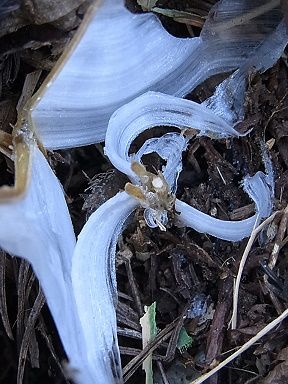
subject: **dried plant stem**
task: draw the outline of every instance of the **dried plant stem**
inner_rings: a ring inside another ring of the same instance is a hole
[[[200,384],[202,383],[217,372],[222,368],[232,361],[237,357],[244,352],[260,339],[274,328],[284,320],[288,315],[288,309],[286,309],[281,315],[271,322],[266,326],[246,343],[235,352],[210,371],[206,373],[199,378],[189,383],[190,384]]]
[[[233,307],[232,316],[230,322],[232,330],[233,329],[235,329],[237,325],[237,319],[238,301],[240,285],[241,280],[244,267],[248,256],[256,237],[261,230],[268,224],[273,221],[275,217],[280,211],[276,211],[258,226],[254,229],[253,230],[247,244],[241,259],[236,279],[234,288],[233,297]]]
[[[0,202],[2,203],[9,202],[14,199],[20,198],[25,192],[30,179],[31,167],[30,145],[29,141],[30,139],[26,137],[27,133],[18,132],[20,133],[16,133],[13,139],[14,143],[15,167],[15,183],[13,187],[3,186],[0,189]]]
[[[55,362],[63,376],[63,379],[66,384],[72,384],[66,378],[65,374],[66,374],[64,369],[65,365],[61,363],[61,362],[54,348],[53,343],[51,339],[51,337],[48,333],[46,326],[44,322],[43,316],[40,313],[39,317],[39,321],[37,327],[37,331],[39,331],[43,338]]]
[[[284,238],[285,234],[287,230],[288,216],[288,205],[287,205],[283,212],[283,213],[279,226],[275,241],[272,252],[269,259],[268,265],[271,270],[275,267],[278,257],[280,251],[282,247],[282,242]]]
[[[162,363],[159,361],[157,361],[157,364],[162,378],[163,384],[169,384],[169,382],[164,370]]]
[[[30,342],[31,335],[35,327],[36,322],[39,316],[41,310],[45,302],[45,298],[40,288],[39,291],[30,313],[27,322],[20,349],[19,356],[18,365],[17,380],[17,384],[23,384],[24,370],[29,346]]]
[[[273,0],[269,2],[253,9],[245,14],[235,17],[228,21],[226,19],[224,23],[220,23],[215,27],[212,29],[216,32],[218,32],[223,31],[229,29],[238,25],[242,25],[259,16],[266,13],[275,8],[280,4],[280,0]]]
[[[19,352],[21,345],[24,332],[25,320],[25,310],[28,303],[28,297],[26,292],[26,288],[29,278],[30,268],[30,264],[26,260],[22,259],[20,263],[18,275],[17,290],[17,316],[16,320],[17,332],[16,330],[17,344],[18,352]],[[27,297],[27,302],[26,300]]]
[[[6,273],[6,254],[2,251],[0,251],[0,316],[2,320],[4,328],[6,332],[6,333],[11,340],[14,340],[13,334],[9,319],[7,306],[6,297],[6,277],[5,279]]]
[[[140,317],[142,317],[144,313],[142,304],[138,287],[137,286],[135,278],[133,272],[130,260],[129,258],[126,258],[125,263],[127,274],[131,290],[131,293],[134,299],[135,305],[138,313]]]

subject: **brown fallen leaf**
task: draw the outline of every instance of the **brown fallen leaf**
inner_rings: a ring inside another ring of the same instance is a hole
[[[288,372],[288,347],[285,347],[279,352],[275,361],[280,363],[273,368],[273,369],[261,382],[261,384],[282,384],[287,382]]]
[[[73,17],[73,11],[75,12],[77,8],[87,1],[85,0],[64,0],[60,2],[57,0],[52,0],[48,1],[44,0],[23,0],[20,7],[13,12],[5,14],[0,20],[0,37],[16,31],[20,28],[29,24],[33,24],[40,25],[53,22],[67,15],[69,18]]]

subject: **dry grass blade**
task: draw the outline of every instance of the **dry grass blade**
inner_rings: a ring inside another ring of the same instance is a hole
[[[39,368],[39,350],[38,343],[36,337],[35,329],[33,329],[31,335],[31,337],[29,345],[29,351],[30,361],[32,368]],[[34,283],[35,279],[35,275],[31,268],[29,268],[30,276],[26,285],[25,290],[24,307],[25,305],[24,312],[24,321],[25,327],[26,327],[28,319],[28,315],[26,310],[25,309],[29,303],[29,298],[33,283]]]
[[[39,320],[39,324],[37,325],[37,329],[40,333],[44,339],[49,350],[52,356],[58,367],[64,378],[65,378],[65,373],[63,369],[62,365],[58,357],[54,348],[53,343],[47,332],[46,326],[43,318],[42,315],[40,315]],[[69,381],[65,379],[65,381],[67,384],[71,383]]]
[[[6,254],[2,251],[0,251],[0,312],[5,331],[9,338],[12,340],[14,339],[9,319],[7,306],[6,297],[6,281],[5,277],[6,273]]]
[[[212,376],[225,366],[236,358],[248,349],[265,335],[269,332],[284,320],[288,315],[288,309],[286,309],[281,315],[271,322],[266,326],[246,343],[235,352],[223,361],[217,366],[197,379],[189,383],[190,384],[200,384],[202,383]]]
[[[32,368],[38,368],[40,367],[39,360],[39,348],[37,340],[36,335],[35,329],[33,327],[31,334],[29,344],[29,358],[31,365]]]
[[[37,70],[35,71],[30,73],[26,76],[22,91],[22,93],[18,101],[17,107],[16,108],[18,113],[19,113],[24,109],[25,105],[30,99],[31,98],[39,80],[42,70]]]
[[[28,280],[25,292],[25,302],[28,302],[28,298],[29,298],[32,287],[33,284],[36,278],[36,277],[32,269],[30,269],[31,274],[30,275],[29,280]]]
[[[191,302],[189,301],[182,312],[182,315],[180,315],[171,335],[165,357],[161,360],[167,362],[171,362],[174,358],[176,350],[177,344],[177,340],[178,342],[180,332],[184,324],[184,320],[185,320],[188,309],[191,308]]]
[[[12,135],[8,133],[1,130],[0,131],[0,152],[4,154],[6,156],[11,159],[12,157]]]
[[[159,361],[157,361],[157,364],[163,381],[163,384],[169,384],[169,382],[165,373],[162,363]]]
[[[131,292],[134,299],[137,310],[138,313],[140,317],[143,316],[143,307],[142,305],[138,287],[137,286],[136,281],[134,277],[133,271],[131,265],[130,259],[128,257],[125,261],[125,265],[129,282],[131,288]]]
[[[18,352],[19,352],[22,341],[22,339],[24,331],[24,320],[26,297],[26,291],[25,293],[27,282],[28,282],[30,265],[24,260],[21,260],[18,274],[17,291],[18,302],[17,313],[16,326],[17,324],[17,342]]]
[[[32,333],[35,327],[35,324],[40,314],[40,312],[45,302],[45,298],[40,288],[39,287],[39,291],[33,306],[29,315],[22,341],[19,356],[18,365],[17,380],[17,384],[22,384],[24,375],[24,370],[27,357],[28,350]]]
[[[241,259],[238,271],[234,289],[233,298],[233,308],[231,320],[231,328],[234,329],[237,327],[237,319],[238,301],[241,279],[244,267],[248,256],[256,237],[261,230],[268,224],[274,220],[275,216],[281,212],[282,211],[277,211],[271,215],[257,227],[253,230],[247,244]]]

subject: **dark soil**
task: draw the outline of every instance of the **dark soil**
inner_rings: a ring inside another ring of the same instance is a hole
[[[228,328],[231,312],[233,283],[247,240],[237,243],[228,242],[198,233],[191,229],[172,226],[165,232],[147,227],[143,220],[143,213],[140,208],[129,222],[118,244],[117,259],[117,274],[119,301],[117,311],[119,341],[123,367],[134,357],[140,354],[142,348],[139,319],[143,316],[144,306],[156,302],[156,320],[159,331],[171,327],[171,338],[160,342],[154,354],[156,378],[154,383],[185,383],[211,368],[254,335],[287,307],[288,293],[288,258],[287,237],[282,240],[277,264],[272,272],[265,267],[280,230],[279,219],[272,223],[254,244],[244,271],[240,293],[238,329],[232,331]],[[183,158],[183,170],[179,179],[177,196],[194,207],[221,219],[241,220],[253,214],[254,206],[242,189],[241,182],[244,176],[263,169],[262,150],[265,145],[273,162],[276,184],[274,207],[280,209],[287,206],[288,183],[288,72],[286,53],[272,68],[262,75],[256,74],[250,79],[246,97],[246,118],[238,129],[247,130],[253,127],[252,132],[245,138],[222,141],[205,138],[193,138]],[[0,5],[0,129],[9,132],[16,119],[16,106],[27,73],[42,68],[42,82],[78,26],[89,3],[78,1],[79,6],[69,9],[67,1],[55,2],[55,16],[45,14],[45,0],[39,0],[40,7],[30,10],[25,0],[21,5],[16,1],[9,0]],[[50,161],[64,187],[75,230],[78,235],[88,216],[105,201],[124,188],[127,178],[114,169],[103,153],[103,146],[98,144],[85,147],[50,153]],[[0,298],[2,310],[5,296],[14,340],[8,337],[9,330],[1,322],[0,383],[16,383],[18,360],[28,316],[38,294],[38,285],[31,270],[24,261],[0,254]],[[210,383],[248,383],[274,384],[288,381],[288,346],[287,325],[284,321],[281,326],[274,330],[211,379]],[[29,340],[29,350],[23,383],[66,383],[61,365],[65,357],[48,309],[44,304]],[[206,14],[214,1],[163,1],[157,5],[172,9],[187,10],[198,8],[200,15]],[[224,76],[218,76],[207,81],[196,89],[188,98],[201,102],[210,95]],[[199,33],[199,27],[189,27],[161,15],[161,20],[171,33],[180,36]],[[11,184],[13,180],[13,165],[1,154],[0,159],[1,184]],[[177,347],[178,335],[183,326],[192,338],[192,344],[188,349],[180,351]],[[137,384],[146,382],[140,367],[127,382]],[[135,1],[129,0],[129,9],[140,12]],[[147,166],[151,165],[151,158],[147,157]],[[267,282],[267,273],[271,275]]]

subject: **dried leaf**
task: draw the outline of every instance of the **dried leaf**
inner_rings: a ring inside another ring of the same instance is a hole
[[[282,384],[286,382],[287,382],[288,372],[288,361],[285,361],[275,366],[277,367],[275,367],[261,382],[261,384]]]
[[[283,348],[278,354],[277,357],[278,362],[279,361],[288,361],[288,347]]]
[[[205,18],[198,15],[194,13],[176,10],[177,9],[165,9],[157,7],[155,7],[151,9],[154,12],[174,19],[175,21],[180,22],[187,24],[196,26],[200,28],[204,25]]]
[[[16,108],[18,113],[22,110],[27,102],[32,96],[33,94],[40,77],[42,71],[41,70],[37,70],[28,74],[25,79],[21,95],[18,101],[17,106]]]
[[[152,9],[156,4],[158,0],[137,0],[137,3],[141,6],[144,11],[151,11]]]

